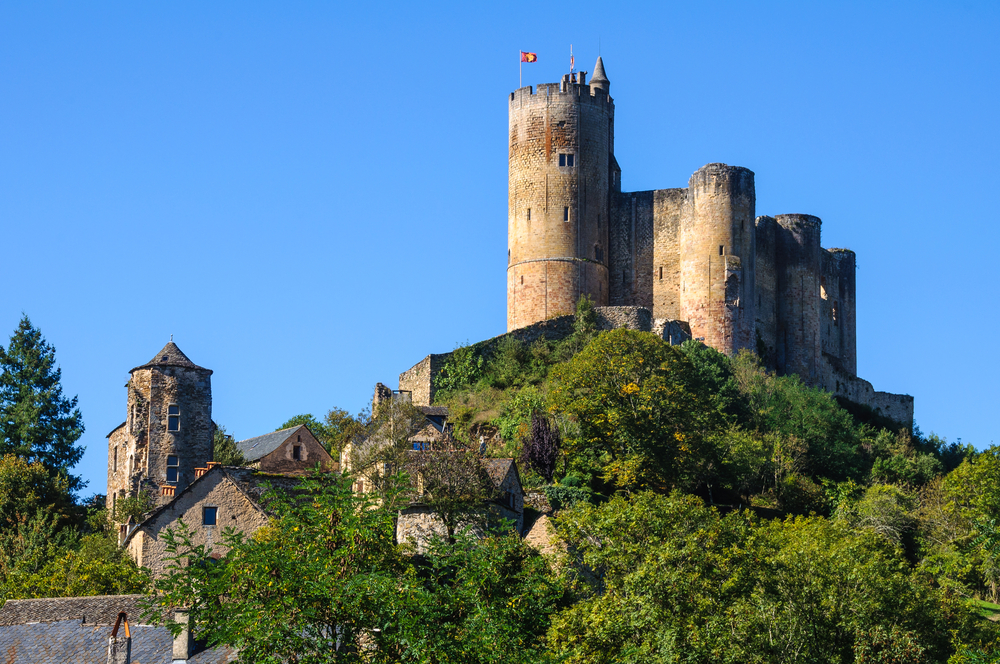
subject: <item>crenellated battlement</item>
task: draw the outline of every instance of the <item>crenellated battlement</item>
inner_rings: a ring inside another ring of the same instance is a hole
[[[539,84],[536,89],[531,86],[525,86],[514,91],[509,94],[509,104],[519,106],[547,102],[549,98],[555,97],[564,102],[575,100],[584,103],[613,105],[613,100],[605,89],[584,84],[571,83],[567,85],[560,83]]]

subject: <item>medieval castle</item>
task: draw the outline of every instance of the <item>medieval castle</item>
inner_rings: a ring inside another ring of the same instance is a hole
[[[562,336],[572,328],[564,321],[583,294],[597,305],[600,326],[650,330],[675,344],[693,337],[729,355],[744,349],[754,350],[768,369],[783,375],[796,374],[804,381],[906,426],[913,425],[913,397],[875,391],[870,383],[857,376],[854,251],[820,247],[820,218],[805,214],[756,216],[753,171],[714,162],[693,173],[687,187],[622,193],[620,168],[614,154],[614,104],[603,62],[600,56],[588,85],[585,72],[565,74],[559,83],[522,87],[509,95],[509,160],[507,298],[507,334],[528,341]],[[432,354],[400,376],[399,390],[412,393],[414,402],[429,405],[435,393],[433,381],[449,354]]]

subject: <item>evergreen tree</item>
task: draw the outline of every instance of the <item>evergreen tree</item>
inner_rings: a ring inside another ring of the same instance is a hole
[[[77,405],[77,396],[67,400],[63,395],[61,384],[61,371],[55,364],[55,350],[32,325],[27,316],[23,316],[7,348],[0,347],[0,454],[12,454],[32,462],[41,462],[52,474],[65,473],[72,491],[83,487],[83,481],[67,472],[82,458],[83,447],[75,444],[84,432],[82,417]]]

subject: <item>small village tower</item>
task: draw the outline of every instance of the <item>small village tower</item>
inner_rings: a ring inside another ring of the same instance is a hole
[[[146,491],[155,497],[158,505],[167,502],[195,479],[195,468],[203,466],[212,459],[214,426],[212,419],[211,371],[195,364],[171,341],[149,362],[131,370],[127,388],[127,419],[109,434],[107,507],[111,510],[119,499],[138,495],[139,491]]]

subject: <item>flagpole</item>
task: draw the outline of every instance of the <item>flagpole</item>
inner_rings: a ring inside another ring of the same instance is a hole
[[[520,50],[519,53],[519,89],[523,86],[522,79],[523,59],[520,54]]]

